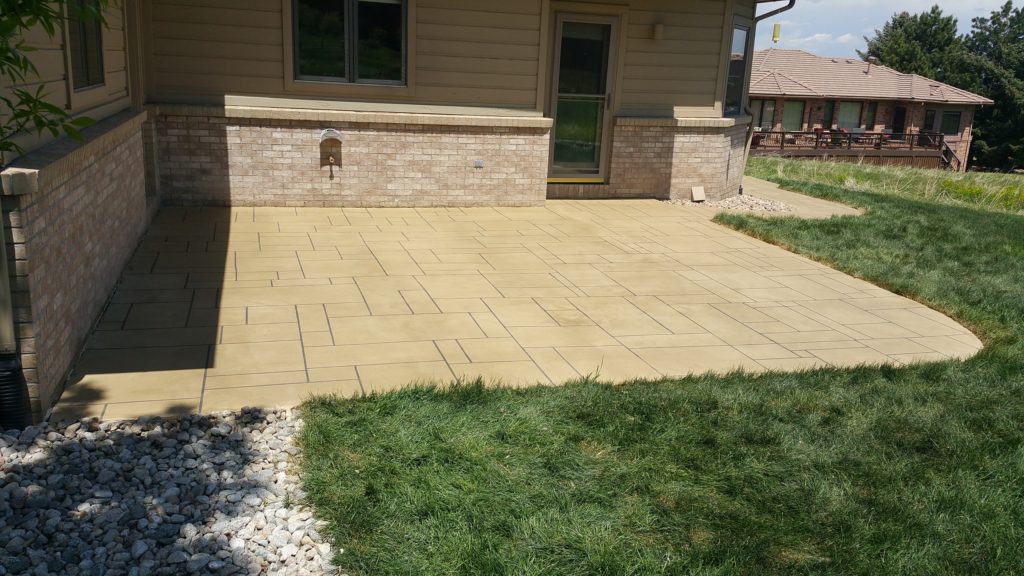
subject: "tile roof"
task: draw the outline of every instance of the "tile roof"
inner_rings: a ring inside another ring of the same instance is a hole
[[[751,97],[770,96],[790,96],[814,98],[843,98],[935,102],[962,104],[989,105],[992,101],[976,94],[914,74],[905,74],[881,65],[872,65],[854,58],[836,58],[822,57],[800,50],[771,49],[754,53],[750,93]]]

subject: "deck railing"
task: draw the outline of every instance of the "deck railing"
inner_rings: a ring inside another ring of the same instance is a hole
[[[927,133],[901,133],[824,131],[802,132],[780,131],[778,132],[755,132],[751,144],[752,149],[765,151],[780,150],[868,150],[924,150],[942,151],[944,143],[944,135]]]

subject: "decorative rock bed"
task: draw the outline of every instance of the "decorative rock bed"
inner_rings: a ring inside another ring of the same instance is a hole
[[[332,552],[318,531],[322,524],[299,504],[304,496],[293,469],[298,451],[291,440],[302,424],[293,412],[245,409],[239,413],[184,417],[174,420],[148,419],[108,422],[85,420],[63,427],[34,427],[0,436],[0,575],[21,574],[157,575],[162,574],[268,574],[297,575],[337,573],[330,563]]]
[[[670,200],[669,203],[689,207],[706,207],[719,209],[748,211],[759,212],[791,212],[794,210],[788,205],[778,201],[746,195],[728,197],[722,200],[701,202],[699,203],[687,200]]]

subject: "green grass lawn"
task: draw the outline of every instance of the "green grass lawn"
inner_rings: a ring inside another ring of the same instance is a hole
[[[351,574],[612,575],[635,574],[855,574],[869,575],[1024,574],[1024,217],[900,194],[841,188],[832,175],[821,180],[777,179],[785,187],[867,208],[865,216],[816,221],[724,215],[718,221],[922,301],[971,326],[987,343],[986,351],[966,363],[946,362],[903,368],[867,368],[786,374],[710,376],[617,385],[581,381],[564,387],[511,390],[465,385],[442,391],[418,389],[358,400],[314,399],[305,405],[306,426],[300,440],[304,456],[303,476],[310,500],[340,550],[336,561]],[[756,160],[752,169],[763,176],[777,173],[771,160]],[[859,166],[843,166],[826,172],[858,174]]]
[[[748,170],[749,175],[778,180],[796,180],[836,185],[857,191],[878,192],[934,201],[940,203],[978,206],[1020,214],[1024,213],[1024,175],[989,173],[954,173],[949,171],[810,161],[752,158]]]

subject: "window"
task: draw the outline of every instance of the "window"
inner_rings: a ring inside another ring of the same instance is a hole
[[[754,126],[763,131],[769,131],[773,128],[774,122],[775,104],[775,100],[751,100],[750,106],[753,117],[752,121]]]
[[[805,102],[801,101],[787,101],[784,103],[783,116],[783,131],[801,131],[803,127],[803,121],[805,106]]]
[[[957,111],[946,111],[942,113],[941,128],[941,133],[945,135],[957,135],[960,133],[961,117],[961,112]]]
[[[935,131],[936,110],[926,110],[925,115],[924,121],[922,129],[926,131]]]
[[[839,109],[838,120],[837,124],[840,129],[850,130],[860,127],[860,123],[862,110],[862,102],[847,102],[840,102]]]
[[[832,128],[834,121],[835,101],[826,101],[824,111],[824,115],[823,126],[826,130]]]
[[[104,84],[104,73],[102,31],[103,24],[98,0],[71,0],[68,5],[69,9],[68,38],[73,88],[77,91]]]
[[[867,112],[865,122],[866,129],[869,131],[873,131],[875,129],[877,118],[878,102],[873,101],[868,103]]]
[[[406,84],[406,6],[404,0],[294,0],[295,73],[298,79],[378,84]]]
[[[761,121],[759,125],[764,131],[770,131],[774,129],[774,120],[776,105],[775,100],[768,100],[764,102]]]
[[[727,83],[724,107],[724,115],[729,116],[739,116],[742,112],[744,92],[746,88],[747,65],[749,58],[749,27],[737,25],[733,28],[732,44],[729,57]]]

